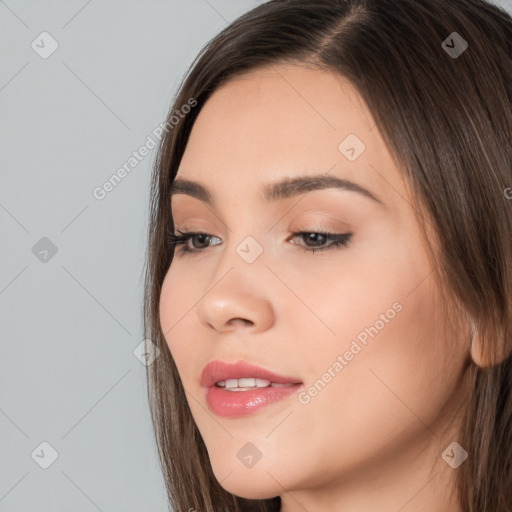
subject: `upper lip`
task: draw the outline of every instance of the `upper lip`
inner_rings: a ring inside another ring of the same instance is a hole
[[[212,360],[204,368],[201,374],[200,385],[203,387],[210,387],[220,381],[224,381],[229,379],[248,378],[256,378],[269,380],[272,383],[286,384],[288,383],[297,384],[302,382],[295,378],[276,374],[262,367],[243,361],[238,361],[231,363],[219,360]]]

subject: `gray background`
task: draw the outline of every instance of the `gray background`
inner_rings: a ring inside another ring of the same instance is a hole
[[[94,188],[99,187],[140,148],[163,119],[180,79],[200,48],[229,22],[262,0],[163,0],[135,1],[95,0],[39,1],[0,0],[0,178],[0,333],[0,512],[122,511],[167,511],[165,491],[155,449],[146,396],[145,366],[133,353],[142,341],[142,273],[146,238],[149,178],[155,154],[153,150],[101,201],[92,196]],[[30,46],[34,39],[40,52],[51,49],[50,40],[39,35],[46,30],[60,45],[53,54],[44,59]],[[40,443],[47,442],[59,455],[46,470],[40,466],[52,462],[52,449]],[[512,0],[497,2],[512,12]]]

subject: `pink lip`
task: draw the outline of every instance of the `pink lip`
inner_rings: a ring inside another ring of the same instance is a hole
[[[297,392],[302,383],[298,379],[279,375],[263,368],[243,361],[238,361],[234,363],[228,363],[218,360],[214,360],[207,364],[201,373],[200,385],[205,388],[207,404],[213,413],[226,417],[235,417],[244,416],[258,410],[263,407],[279,401]],[[255,388],[244,391],[229,391],[214,384],[219,381],[245,377],[250,377],[269,380],[273,384],[291,384],[285,387],[277,387]]]
[[[294,383],[300,383],[300,379],[278,375],[263,368],[243,361],[238,361],[234,363],[229,363],[219,360],[213,360],[206,365],[202,371],[200,384],[204,387],[208,387],[213,386],[216,382],[229,379],[251,377],[270,380],[270,382],[283,384]]]

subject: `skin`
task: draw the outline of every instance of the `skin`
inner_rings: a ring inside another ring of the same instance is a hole
[[[185,388],[190,409],[206,445],[215,476],[227,491],[253,500],[281,495],[283,511],[403,512],[462,511],[450,488],[457,473],[440,456],[457,435],[467,391],[464,378],[470,354],[470,341],[466,329],[447,334],[440,308],[440,294],[407,187],[369,112],[356,90],[340,75],[303,66],[285,64],[255,71],[230,81],[214,92],[198,116],[177,174],[199,182],[210,189],[214,206],[184,194],[173,195],[171,207],[176,230],[185,228],[212,235],[210,242],[188,241],[188,247],[205,247],[200,254],[183,254],[178,247],[163,284],[160,307],[162,329]],[[199,380],[204,365],[214,359],[249,361],[282,375],[297,377],[305,392],[350,348],[353,340],[397,303],[403,308],[305,405],[294,396],[244,417],[232,419],[215,416],[208,408]],[[367,188],[381,203],[353,191],[324,189],[270,202],[260,199],[261,186],[288,177],[329,173]],[[308,238],[291,235],[298,231],[315,233],[321,228],[330,233],[353,233],[350,244],[307,254]],[[356,134],[367,149],[352,163],[337,148],[348,134]],[[249,235],[261,245],[263,253],[250,265],[240,257],[235,248]],[[236,454],[249,441],[263,454],[251,469],[242,464]]]

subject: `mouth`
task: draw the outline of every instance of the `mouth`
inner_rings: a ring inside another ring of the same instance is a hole
[[[219,416],[230,417],[236,417],[248,415],[264,407],[278,402],[296,393],[303,384],[299,379],[277,374],[266,369],[243,361],[238,361],[234,363],[228,363],[217,359],[207,364],[202,372],[200,382],[206,393],[206,401],[211,411]]]
[[[291,383],[281,383],[271,382],[270,380],[250,377],[245,377],[243,378],[222,380],[215,383],[215,386],[223,388],[229,391],[247,391],[251,389],[257,388],[278,387],[289,387],[295,385]]]

